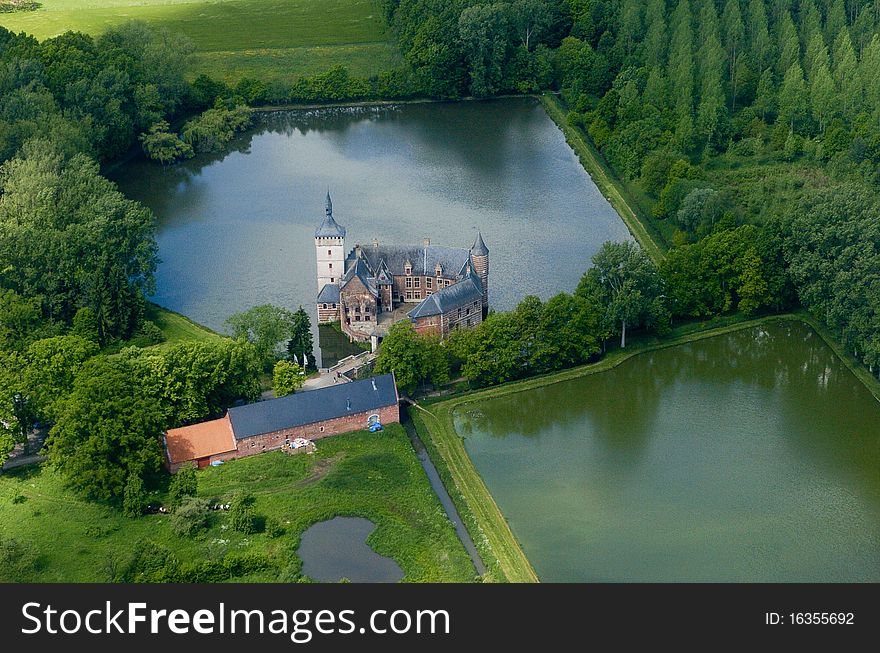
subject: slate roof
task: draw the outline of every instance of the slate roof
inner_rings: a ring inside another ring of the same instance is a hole
[[[411,319],[426,317],[446,313],[459,307],[463,307],[477,301],[482,302],[483,293],[481,279],[472,273],[465,279],[434,293],[425,299],[407,314]]]
[[[402,245],[369,245],[361,247],[362,254],[367,261],[371,270],[378,270],[382,260],[391,275],[400,276],[405,275],[405,267],[408,261],[412,266],[412,275],[434,276],[437,264],[441,266],[444,276],[460,276],[470,257],[470,253],[468,249],[429,245],[425,246]],[[347,262],[354,261],[357,257],[355,248],[348,253]]]
[[[484,241],[483,240],[480,232],[479,233],[471,250],[474,256],[484,256],[488,255],[489,251]]]
[[[362,380],[294,394],[283,397],[229,409],[228,414],[236,440],[240,440],[285,429],[370,411],[396,404],[398,397],[393,375],[388,374]]]
[[[325,284],[317,296],[317,303],[340,303],[340,289],[338,284]]]
[[[343,288],[356,276],[360,279],[363,284],[373,295],[378,296],[378,291],[376,287],[375,279],[372,275],[370,269],[364,260],[358,259],[347,271],[342,280],[340,287]]]
[[[333,237],[344,238],[346,234],[346,229],[335,221],[332,215],[332,202],[328,191],[325,202],[325,217],[320,226],[315,230],[315,238],[324,237]]]

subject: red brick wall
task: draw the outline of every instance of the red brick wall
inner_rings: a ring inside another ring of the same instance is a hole
[[[395,423],[400,421],[398,403],[375,411],[358,413],[322,422],[282,430],[249,438],[245,438],[237,441],[237,451],[219,458],[228,459],[252,455],[284,447],[285,440],[301,437],[311,440],[315,440],[343,433],[365,429],[367,425],[367,420],[370,414],[378,413],[382,424]]]

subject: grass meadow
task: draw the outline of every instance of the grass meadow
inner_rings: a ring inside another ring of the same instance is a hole
[[[155,27],[187,35],[195,46],[193,74],[203,73],[231,82],[246,76],[262,79],[291,78],[318,73],[336,64],[345,64],[355,76],[370,76],[398,65],[402,60],[377,6],[372,0],[41,0],[43,7],[35,12],[0,14],[0,25],[17,32],[24,31],[44,40],[70,30],[97,35],[112,26],[134,19],[146,21]]]
[[[237,491],[251,491],[256,497],[256,515],[278,519],[286,533],[274,539],[263,533],[244,535],[231,529],[227,513],[212,513],[210,529],[193,538],[177,536],[172,529],[169,516],[160,514],[131,519],[106,506],[82,500],[65,488],[59,476],[47,465],[19,468],[0,475],[0,524],[4,537],[16,539],[36,552],[36,572],[31,580],[39,582],[104,582],[110,579],[114,562],[125,558],[137,540],[148,540],[169,548],[183,562],[218,559],[230,553],[261,553],[271,556],[274,564],[268,571],[229,580],[274,582],[284,570],[301,566],[296,553],[302,533],[312,524],[338,515],[365,517],[378,525],[366,541],[380,554],[394,558],[405,572],[404,581],[473,582],[476,573],[431,487],[401,426],[394,424],[378,435],[361,431],[320,440],[316,454],[290,456],[280,452],[266,453],[198,471],[199,496],[227,501]],[[157,503],[164,498],[159,492],[152,499]]]

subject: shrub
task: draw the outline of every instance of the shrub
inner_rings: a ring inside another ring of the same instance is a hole
[[[172,515],[171,520],[172,528],[177,535],[188,537],[192,537],[208,527],[209,523],[209,504],[207,500],[194,497],[186,497],[176,509]]]
[[[238,495],[232,500],[232,504],[229,512],[232,526],[235,530],[245,534],[251,534],[257,532],[257,520],[254,508],[255,499],[252,494],[247,493],[243,493]]]
[[[123,512],[125,516],[133,518],[141,516],[146,508],[148,503],[143,481],[137,473],[130,474],[124,489],[123,498]]]
[[[194,497],[197,493],[197,479],[195,469],[191,466],[187,466],[180,469],[172,478],[169,488],[169,503],[173,510],[182,504],[183,500],[187,497]]]
[[[267,518],[265,522],[265,533],[271,538],[277,538],[281,536],[285,533],[285,530],[281,523],[275,518]]]
[[[0,533],[0,582],[14,582],[18,583],[30,581],[36,569],[36,555],[30,547],[10,538],[4,538]]]

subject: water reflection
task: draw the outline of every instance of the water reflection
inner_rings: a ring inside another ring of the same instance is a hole
[[[348,228],[347,246],[377,238],[383,242],[419,242],[427,236],[436,244],[469,247],[480,228],[491,251],[491,305],[497,309],[510,309],[527,293],[546,298],[574,287],[601,242],[630,238],[622,222],[586,174],[560,132],[534,99],[513,99],[500,101],[420,104],[379,107],[272,112],[260,115],[254,128],[236,138],[227,151],[166,168],[137,159],[111,173],[125,193],[153,208],[160,222],[156,301],[218,330],[229,315],[263,302],[296,309],[301,304],[313,313],[316,290],[313,232],[322,215],[323,194],[330,186],[338,220]]]
[[[611,371],[472,405],[456,414],[456,425],[466,437],[466,447],[544,580],[880,580],[880,406],[813,331],[799,323],[781,323],[704,340],[632,358]]]

